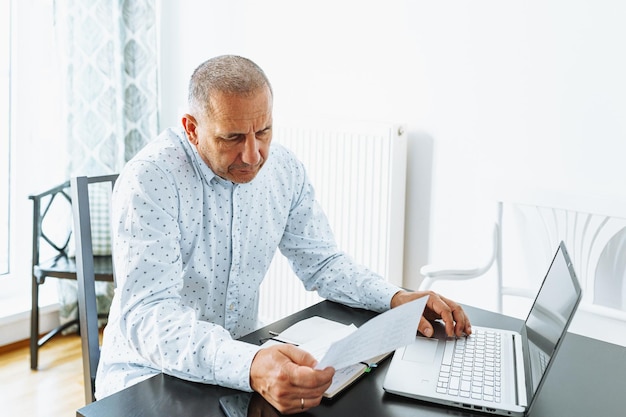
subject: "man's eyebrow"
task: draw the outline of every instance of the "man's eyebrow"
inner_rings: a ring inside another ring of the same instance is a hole
[[[221,134],[217,136],[220,138],[226,140],[236,139],[236,138],[241,136],[241,134],[231,133],[227,133],[229,134]]]
[[[237,136],[245,135],[245,133],[243,132],[231,131],[233,132],[217,132],[217,136],[225,139],[239,137]],[[270,124],[263,128],[258,130],[259,131],[255,131],[255,133],[258,133],[270,130],[272,129],[272,125]]]
[[[224,138],[230,138],[242,135],[246,134],[245,133],[236,131],[225,131],[219,132],[220,131],[216,132],[217,136]]]

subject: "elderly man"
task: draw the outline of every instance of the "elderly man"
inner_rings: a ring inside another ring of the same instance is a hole
[[[380,312],[425,295],[431,295],[419,328],[426,336],[433,333],[428,319],[443,318],[449,335],[471,334],[470,322],[458,304],[434,293],[414,293],[400,290],[338,250],[326,218],[314,197],[314,191],[301,163],[286,148],[272,143],[272,88],[263,71],[250,60],[236,56],[220,56],[204,62],[193,73],[189,87],[189,113],[182,116],[182,127],[166,130],[128,162],[117,181],[113,201],[114,261],[117,287],[104,337],[95,393],[99,399],[160,372],[184,379],[258,392],[282,413],[298,412],[318,405],[333,376],[334,369],[315,370],[313,356],[289,344],[263,348],[233,340],[257,328],[258,290],[277,248],[286,256],[306,289],[337,302]]]

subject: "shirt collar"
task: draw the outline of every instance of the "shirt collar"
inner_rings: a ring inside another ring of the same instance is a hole
[[[186,132],[180,127],[178,136],[190,155],[192,155],[193,161],[195,165],[207,184],[210,185],[214,182],[218,182],[223,185],[232,185],[233,183],[220,177],[212,171],[212,170],[206,163],[199,154],[197,148],[191,144],[187,137]]]

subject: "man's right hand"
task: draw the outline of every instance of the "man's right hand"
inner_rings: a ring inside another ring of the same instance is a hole
[[[252,361],[250,372],[250,382],[252,389],[260,394],[281,413],[288,414],[300,412],[319,405],[323,394],[330,385],[335,371],[332,367],[321,370],[312,369],[316,364],[316,360],[308,353],[292,345],[286,344],[280,344],[259,350]]]

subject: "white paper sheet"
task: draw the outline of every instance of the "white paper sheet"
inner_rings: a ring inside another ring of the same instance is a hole
[[[346,337],[359,329],[354,324],[348,325],[344,325],[342,324],[340,328],[335,328],[328,332],[322,337],[315,338],[303,344],[299,345],[300,348],[308,352],[319,361],[323,358],[333,343]]]
[[[323,369],[329,366],[340,369],[382,354],[389,352],[413,342],[417,333],[419,322],[426,304],[428,297],[423,297],[390,310],[373,318],[345,337],[332,343],[323,357],[318,362],[316,369]],[[300,347],[307,351],[306,344]]]
[[[278,335],[271,338],[275,341],[292,344],[297,346],[319,339],[324,340],[328,340],[328,346],[333,341],[346,336],[348,334],[347,325],[317,316],[314,316],[303,320],[289,327]],[[330,339],[329,335],[333,335],[337,332],[337,337]],[[356,331],[356,326],[351,325]],[[339,333],[344,331],[344,334]]]

